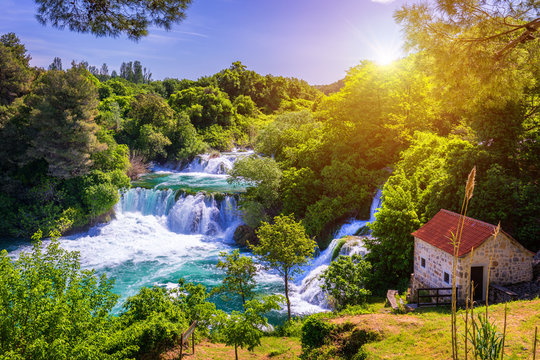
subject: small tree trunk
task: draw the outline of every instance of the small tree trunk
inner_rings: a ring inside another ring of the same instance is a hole
[[[235,343],[235,360],[238,360],[237,343],[236,345]]]
[[[287,305],[288,313],[288,319],[290,322],[291,318],[291,311],[289,295],[288,282],[288,274],[289,273],[285,272],[285,278],[284,276],[285,282],[285,292]]]

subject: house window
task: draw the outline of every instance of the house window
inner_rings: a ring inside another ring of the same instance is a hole
[[[446,272],[444,272],[443,279],[445,283],[449,284],[450,282],[450,275]]]
[[[422,268],[426,268],[426,260],[425,258],[421,258],[421,266]]]

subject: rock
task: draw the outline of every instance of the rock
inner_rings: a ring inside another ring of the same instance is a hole
[[[248,243],[252,245],[259,245],[258,239],[255,233],[254,229],[247,225],[241,225],[236,228],[234,233],[233,238],[237,245],[246,247]]]

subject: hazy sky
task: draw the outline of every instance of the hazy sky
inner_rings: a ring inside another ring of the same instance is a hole
[[[149,35],[137,43],[123,37],[115,38],[97,38],[88,34],[81,34],[40,25],[35,18],[35,4],[33,0],[0,0],[0,33],[15,32],[26,46],[32,58],[31,65],[47,67],[55,56],[61,57],[65,68],[73,60],[80,61],[84,60],[99,67],[105,62],[109,68],[118,70],[122,62],[138,60],[149,69],[154,80],[169,77],[195,79],[204,75],[210,75],[230,66],[233,61],[239,60],[250,69],[259,73],[301,78],[312,84],[327,84],[342,78],[350,67],[357,65],[363,59],[377,60],[384,53],[400,54],[402,43],[400,30],[393,20],[392,13],[404,4],[404,0],[385,1],[359,0],[194,0],[187,12],[187,20],[174,26],[170,32],[152,28]]]

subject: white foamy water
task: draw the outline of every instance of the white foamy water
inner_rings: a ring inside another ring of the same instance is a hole
[[[98,274],[104,273],[115,280],[114,291],[121,295],[116,312],[127,297],[134,295],[144,286],[158,285],[173,288],[180,277],[210,287],[220,285],[223,274],[215,269],[221,251],[229,253],[236,249],[233,239],[234,230],[242,223],[235,196],[216,196],[200,193],[193,195],[179,194],[176,189],[183,189],[187,184],[190,189],[218,191],[239,190],[226,183],[227,176],[222,173],[239,157],[232,154],[223,154],[218,157],[202,156],[181,172],[175,172],[170,169],[157,169],[162,172],[150,174],[146,180],[154,189],[133,188],[124,193],[116,207],[116,218],[108,223],[95,226],[86,232],[60,238],[63,249],[80,252],[81,267],[96,270]],[[333,251],[338,242],[334,240],[310,265],[304,267],[305,272],[291,283],[290,295],[293,314],[304,314],[325,311],[328,305],[320,289],[319,275],[330,263]],[[262,271],[257,277],[258,284],[256,291],[263,294],[283,293],[283,279],[273,271]],[[351,235],[363,225],[356,221],[343,226],[338,234]],[[214,300],[219,307],[227,310],[238,309],[239,303],[222,302],[217,296]],[[352,254],[362,248],[362,244],[345,244],[340,253]],[[30,245],[21,245],[9,254],[15,256],[22,251],[30,251]],[[379,204],[380,192],[373,201]],[[282,317],[286,312],[286,305],[281,311]],[[253,255],[242,250],[244,255]],[[244,157],[252,153],[241,153]]]
[[[370,210],[370,220],[362,220],[350,219],[338,230],[328,248],[321,252],[319,256],[309,265],[305,267],[305,276],[297,280],[297,293],[299,298],[308,303],[313,304],[323,309],[329,309],[327,298],[321,288],[322,281],[318,277],[327,269],[331,262],[334,251],[343,237],[353,235],[360,229],[375,220],[375,214],[380,206],[382,191],[378,190],[372,202]],[[355,254],[365,255],[367,251],[362,241],[358,239],[354,239],[346,242],[339,251],[339,255],[344,255],[351,256]],[[298,280],[302,280],[299,285]]]

